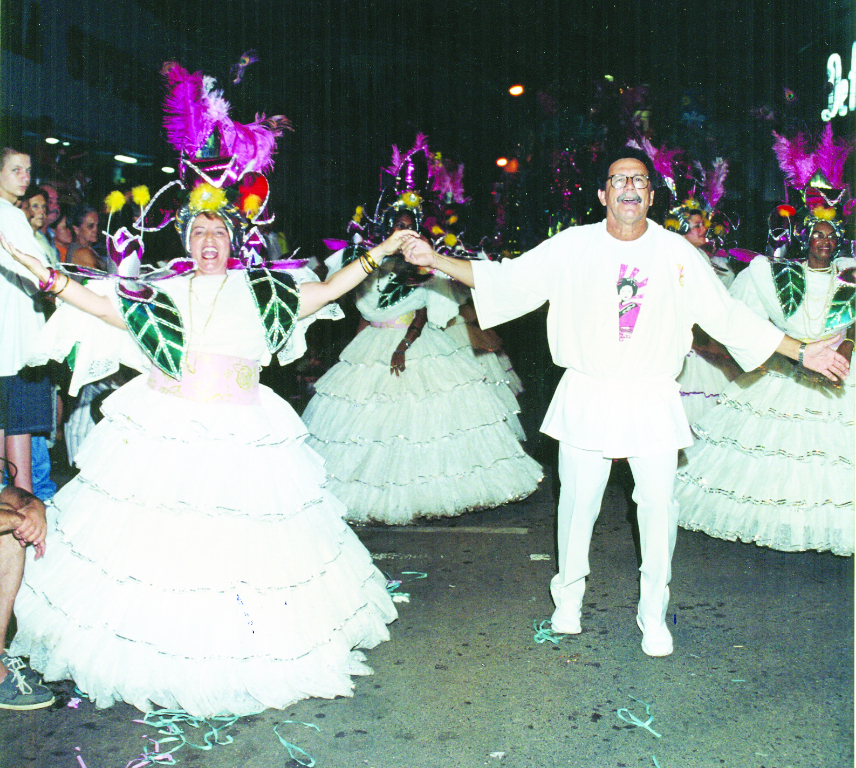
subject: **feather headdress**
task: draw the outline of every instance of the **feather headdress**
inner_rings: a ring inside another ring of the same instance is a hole
[[[666,149],[665,145],[656,149],[648,138],[642,137],[640,141],[632,140],[628,141],[626,146],[644,151],[651,160],[655,170],[663,179],[674,196],[676,194],[675,185],[675,170],[674,166],[676,157],[682,153],[682,149]]]
[[[852,141],[834,139],[831,124],[827,123],[814,151],[808,151],[808,136],[802,132],[791,140],[773,131],[774,140],[773,149],[787,182],[797,189],[803,189],[817,171],[821,172],[833,188],[841,188],[845,186],[844,177],[844,165],[854,146]]]
[[[431,192],[447,204],[455,203],[461,205],[468,203],[471,199],[465,195],[463,183],[464,165],[460,164],[455,165],[443,160],[439,153],[436,153],[431,168]]]
[[[254,122],[245,125],[230,119],[230,104],[225,99],[221,90],[215,88],[215,81],[199,72],[191,73],[175,62],[169,62],[161,70],[166,80],[167,92],[164,101],[164,126],[167,138],[183,159],[187,158],[191,167],[195,166],[194,159],[217,157],[230,160],[230,167],[222,176],[222,184],[232,184],[249,172],[269,173],[273,168],[276,139],[281,136],[284,129],[293,129],[289,120],[281,115],[270,118],[257,114]],[[221,181],[218,177],[205,179],[216,186]]]
[[[728,174],[729,166],[725,159],[719,157],[714,160],[712,172],[705,174],[702,192],[711,209],[715,209],[718,203],[725,194],[725,189],[724,182]]]

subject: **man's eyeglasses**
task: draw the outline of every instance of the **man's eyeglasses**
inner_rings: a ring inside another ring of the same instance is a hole
[[[626,186],[628,179],[632,179],[633,186],[637,189],[644,189],[648,187],[649,183],[649,177],[644,175],[635,175],[631,177],[621,174],[614,174],[616,175],[609,176],[608,179],[614,189],[622,189]]]

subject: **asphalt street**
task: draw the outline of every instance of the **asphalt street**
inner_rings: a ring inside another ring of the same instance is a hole
[[[551,613],[548,583],[555,569],[553,485],[550,471],[541,489],[528,500],[489,511],[402,527],[361,527],[356,529],[381,569],[400,584],[399,618],[391,627],[391,641],[367,652],[375,676],[355,678],[353,698],[302,700],[286,710],[208,724],[150,719],[124,703],[101,711],[85,700],[77,702],[72,684],[55,684],[59,699],[52,709],[24,713],[0,712],[0,768],[119,768],[169,764],[163,753],[172,749],[174,764],[191,768],[292,768],[313,763],[321,768],[619,767],[690,768],[849,768],[853,766],[854,560],[824,553],[783,553],[680,530],[674,564],[669,620],[676,647],[672,657],[655,659],[644,656],[634,618],[638,577],[625,465],[616,462],[593,539],[592,570],[583,613],[583,634],[551,642],[534,631]]]

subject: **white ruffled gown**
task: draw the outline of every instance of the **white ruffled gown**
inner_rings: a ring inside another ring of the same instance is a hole
[[[852,374],[839,388],[813,377],[777,353],[762,369],[742,374],[724,390],[718,405],[693,427],[698,441],[686,451],[687,465],[678,472],[676,498],[680,505],[680,526],[719,538],[749,542],[783,551],[826,550],[839,555],[854,554],[854,381]],[[757,257],[735,282],[732,292],[793,337],[808,340],[823,336],[830,275],[808,271],[806,282],[807,299],[787,321],[779,305],[766,257]],[[836,264],[841,270],[856,264],[852,259],[838,259]]]
[[[523,392],[523,385],[508,356],[502,349],[502,341],[493,329],[483,330],[479,325],[475,309],[468,303],[461,303],[458,315],[451,320],[445,329],[448,336],[461,348],[470,352],[486,374],[487,380],[501,387],[507,387],[516,398]],[[514,412],[519,414],[519,407]]]
[[[681,372],[677,379],[680,387],[681,401],[689,423],[692,427],[706,413],[715,406],[720,395],[732,380],[739,369],[732,360],[690,349],[684,360]],[[708,258],[717,275],[727,289],[736,277],[724,257],[716,256],[710,258],[702,251],[704,257]]]
[[[510,387],[489,381],[483,368],[476,362],[471,346],[458,344],[442,330],[459,309],[453,284],[444,278],[433,277],[391,308],[379,309],[378,300],[389,274],[381,270],[357,288],[356,307],[370,324],[341,352],[340,361],[315,382],[316,393],[302,415],[311,435],[307,443],[323,456],[331,479],[329,489],[348,506],[348,520],[406,524],[419,517],[456,516],[468,511],[499,506],[532,495],[543,475],[540,465],[524,452],[519,442],[525,437],[517,415],[517,401]],[[427,308],[428,322],[405,356],[405,369],[398,377],[390,372],[391,357],[404,336],[417,308]]]
[[[352,695],[351,674],[370,674],[357,647],[369,648],[389,638],[387,626],[397,613],[369,553],[344,521],[345,507],[326,489],[323,460],[305,445],[306,428],[288,404],[262,385],[256,404],[236,405],[222,402],[219,385],[212,381],[210,398],[193,401],[170,393],[170,387],[152,388],[143,374],[104,401],[105,418],[93,429],[76,458],[81,472],[56,495],[48,511],[47,555],[37,562],[29,558],[15,610],[19,628],[12,647],[49,681],[69,678],[101,708],[121,699],[145,711],[155,706],[182,709],[195,716],[242,715],[285,706],[301,698]],[[227,374],[252,379],[252,361],[269,362],[262,327],[243,275],[231,272],[225,282],[217,276],[195,278],[192,312],[189,307],[189,278],[175,278],[159,285],[173,296],[190,334],[190,350],[246,359],[251,364],[236,363]],[[73,388],[122,362],[144,369],[150,366],[128,334],[63,305],[48,324],[43,356],[62,358],[79,339]],[[294,330],[285,357],[301,354],[306,320]]]

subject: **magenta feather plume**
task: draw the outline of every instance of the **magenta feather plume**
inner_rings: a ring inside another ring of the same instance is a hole
[[[266,173],[272,169],[277,139],[285,128],[291,129],[291,123],[283,115],[270,118],[257,114],[254,122],[246,125],[234,121],[229,117],[230,106],[223,96],[223,92],[214,88],[215,81],[199,72],[190,74],[178,64],[168,63],[162,71],[167,80],[167,92],[164,102],[164,124],[169,142],[180,152],[194,156],[214,129],[220,133],[220,156],[234,155],[238,179],[244,173],[252,171]]]
[[[428,138],[426,134],[418,133],[415,140],[414,146],[403,155],[396,144],[392,146],[392,151],[391,164],[383,170],[394,178],[398,174],[403,164],[408,157],[419,151],[423,151],[427,154],[429,150],[427,140]]]
[[[827,122],[816,153],[818,167],[834,189],[845,187],[844,166],[849,155],[854,147],[853,142],[844,140],[836,141],[833,137],[831,124]]]
[[[803,188],[816,170],[815,156],[807,151],[807,135],[801,132],[791,140],[773,131],[774,141],[773,150],[777,158],[779,166],[785,175],[786,181],[796,188]]]
[[[674,158],[683,151],[679,149],[671,150],[667,150],[664,144],[660,149],[654,147],[648,138],[642,137],[641,141],[631,140],[627,142],[626,146],[641,150],[645,152],[651,160],[655,170],[664,177],[672,180],[674,176]]]
[[[780,167],[784,173],[787,181],[797,188],[802,189],[816,172],[820,171],[834,188],[844,187],[844,165],[853,147],[852,141],[834,139],[831,125],[827,122],[815,152],[807,151],[808,137],[802,132],[792,139],[788,139],[773,131],[775,139],[773,146]]]
[[[171,62],[163,66],[162,73],[167,79],[167,93],[164,100],[164,126],[168,142],[179,152],[196,153],[210,131],[211,125],[207,113],[207,105],[203,99],[204,93],[203,76],[201,72],[191,74],[176,63]]]
[[[715,209],[720,199],[724,196],[725,192],[724,182],[728,172],[728,163],[722,158],[717,158],[714,162],[712,173],[706,175],[704,186],[704,195],[710,206]]]
[[[464,164],[459,164],[450,172],[441,161],[433,165],[431,171],[432,191],[441,199],[448,203],[465,204],[470,200],[465,193],[463,183]]]
[[[391,165],[383,170],[391,176],[396,176],[403,160],[397,145],[393,145],[392,150]]]
[[[267,174],[274,166],[273,158],[276,148],[276,138],[282,135],[282,128],[271,128],[264,115],[256,115],[256,121],[246,125],[227,119],[219,124],[221,140],[220,153],[225,156],[232,155],[236,158],[236,166],[243,173],[253,171]]]

